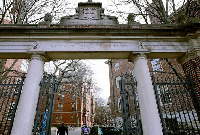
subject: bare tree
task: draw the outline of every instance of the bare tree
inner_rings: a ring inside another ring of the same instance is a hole
[[[95,124],[100,125],[106,126],[110,126],[111,122],[111,111],[107,104],[106,104],[105,100],[99,97],[100,98],[96,98],[95,107]]]
[[[69,0],[3,0],[3,7],[0,11],[1,16],[0,17],[0,24],[8,23],[11,24],[19,24],[36,23],[40,22],[44,17],[45,14],[48,13],[54,16],[54,21],[57,21],[60,16],[65,15],[70,13],[70,11],[74,8],[70,8],[68,5],[70,4],[73,5],[73,2]],[[7,59],[0,59],[0,76],[1,80],[5,78],[17,62],[17,59],[15,60],[9,68],[5,69],[5,67]]]
[[[200,1],[198,0],[151,0],[153,1],[145,0],[125,0],[115,1],[113,0],[113,4],[114,3],[116,7],[125,3],[127,4],[133,5],[134,11],[133,9],[133,14],[136,18],[137,21],[148,24],[148,23],[155,24],[162,24],[160,23],[167,24],[172,24],[188,22],[192,20],[194,18],[199,18],[200,16]],[[120,13],[120,11],[117,12]]]

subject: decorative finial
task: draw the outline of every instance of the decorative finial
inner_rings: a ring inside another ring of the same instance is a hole
[[[88,0],[88,2],[92,2],[92,0]]]

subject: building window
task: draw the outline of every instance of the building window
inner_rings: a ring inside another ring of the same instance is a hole
[[[62,115],[60,115],[59,120],[60,121],[62,121]]]
[[[59,103],[57,105],[57,110],[63,110],[63,104]]]
[[[60,110],[63,110],[63,104],[60,105]]]
[[[120,88],[119,85],[120,87],[119,82],[121,79],[121,77],[119,75],[116,79],[116,87],[119,88]]]
[[[62,115],[56,115],[55,121],[58,122],[62,121]]]
[[[60,103],[57,103],[57,109],[58,111],[60,107]]]
[[[21,65],[21,70],[26,73],[27,73],[29,62],[28,64],[27,60],[23,59]]]
[[[58,119],[58,115],[57,114],[55,120],[57,123]]]
[[[71,122],[73,122],[73,113],[71,116]]]
[[[121,98],[122,97],[118,98],[118,109],[120,113],[122,109],[122,108],[121,104],[122,106]]]
[[[162,65],[160,61],[160,59],[153,59],[151,62],[151,63],[153,70],[153,71],[157,72],[158,71],[163,71]]]
[[[14,87],[14,94],[18,94],[19,89],[20,91],[20,86],[18,85]],[[17,78],[16,84],[20,84],[21,82],[21,78]]]
[[[117,61],[115,64],[115,71],[119,70],[120,66],[119,68],[119,63]]]
[[[14,112],[14,110],[15,102],[14,102],[10,104],[10,108],[9,108],[8,112],[7,116],[8,114],[7,119],[7,120],[11,120],[12,116]]]
[[[74,110],[75,103],[72,103],[72,110]]]
[[[165,104],[169,104],[172,103],[171,94],[169,90],[167,85],[161,85],[163,86],[159,85],[157,87],[158,94],[160,98],[161,104],[161,105]]]
[[[63,100],[64,99],[64,95],[58,95],[58,100]]]
[[[75,100],[76,95],[74,93],[72,96],[72,100]]]

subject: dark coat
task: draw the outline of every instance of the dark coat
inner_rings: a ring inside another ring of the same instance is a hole
[[[62,125],[62,126],[58,128],[57,135],[65,135],[65,131],[67,134],[68,135],[68,128]]]

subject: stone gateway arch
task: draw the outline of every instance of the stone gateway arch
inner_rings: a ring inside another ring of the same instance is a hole
[[[50,16],[45,19],[45,21],[35,25],[0,25],[0,58],[8,59],[10,58],[15,59],[19,58],[24,59],[31,59],[29,66],[27,75],[15,117],[11,135],[30,135],[32,130],[39,91],[39,86],[43,73],[44,62],[56,59],[127,59],[132,62],[134,62],[134,69],[138,85],[138,90],[143,130],[144,135],[152,134],[153,135],[162,135],[162,129],[159,116],[151,79],[147,63],[147,58],[176,58],[185,67],[185,71],[188,76],[192,76],[192,80],[197,84],[195,86],[197,93],[200,93],[200,86],[199,82],[200,74],[200,22],[198,21],[192,23],[177,25],[166,25],[162,24],[152,25],[146,25],[137,23],[130,19],[127,25],[118,24],[117,18],[112,16],[105,15],[103,11],[102,4],[93,2],[91,0],[85,3],[79,3],[75,15],[62,17],[60,23],[56,25],[51,23]],[[188,69],[186,69],[192,66],[196,67],[194,72]]]

